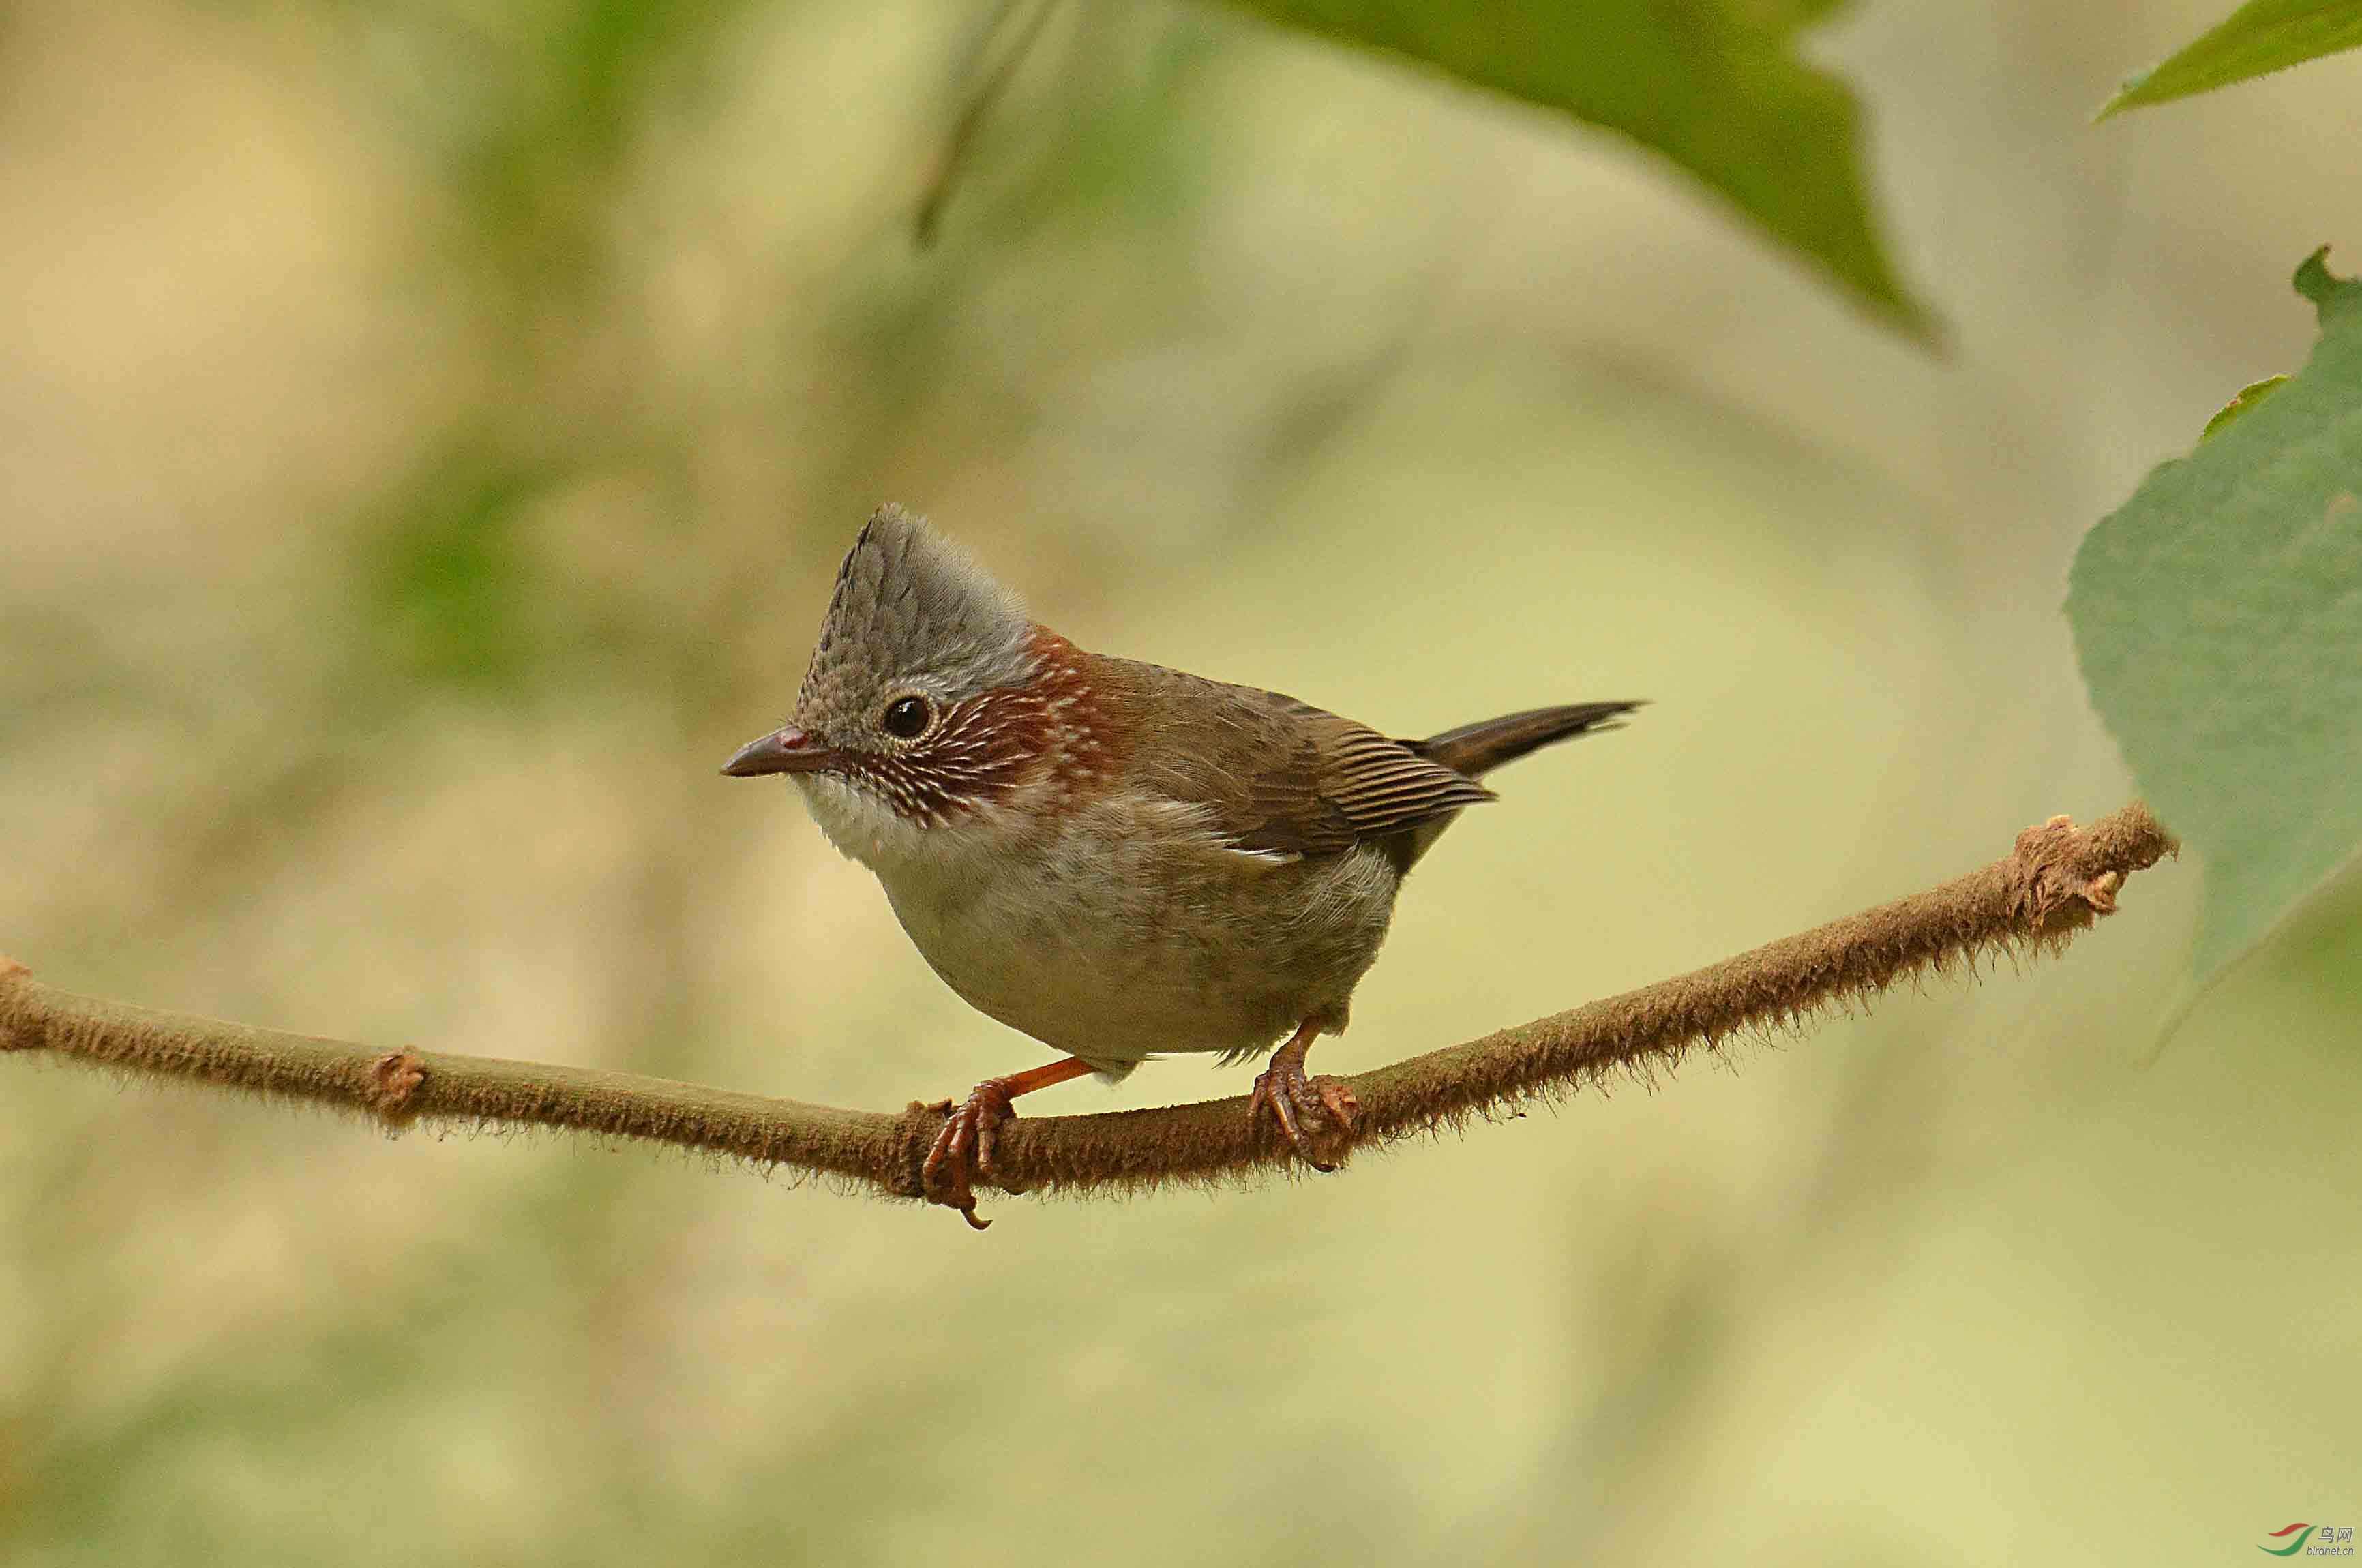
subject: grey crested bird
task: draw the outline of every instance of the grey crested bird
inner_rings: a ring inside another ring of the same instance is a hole
[[[1379,953],[1403,878],[1464,809],[1496,799],[1480,780],[1491,769],[1554,742],[1611,727],[1639,701],[1594,701],[1531,710],[1402,741],[1287,696],[1086,651],[1030,618],[1013,597],[924,523],[889,504],[873,514],[844,558],[790,723],[738,750],[725,774],[788,776],[831,843],[876,874],[904,929],[939,977],[973,1007],[1066,1055],[1050,1065],[982,1081],[949,1113],[922,1165],[923,1190],[977,1225],[975,1183],[992,1178],[995,1141],[1018,1096],[1091,1072],[1120,1078],[1153,1055],[1204,1052],[1245,1061],[1279,1043],[1249,1103],[1309,1164],[1324,1171],[1360,1109],[1343,1081],[1304,1071],[1310,1042],[1345,1027],[1355,986]]]

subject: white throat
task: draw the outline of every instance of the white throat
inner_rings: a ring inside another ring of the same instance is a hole
[[[1001,833],[998,808],[985,807],[951,823],[930,826],[905,818],[886,802],[835,774],[818,772],[791,776],[812,818],[839,853],[867,867],[892,894],[973,873],[977,857],[990,852]]]

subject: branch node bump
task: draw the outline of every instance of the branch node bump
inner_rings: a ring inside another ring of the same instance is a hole
[[[400,1131],[416,1119],[419,1110],[414,1101],[415,1092],[426,1077],[426,1066],[423,1058],[407,1049],[381,1054],[370,1066],[370,1080],[376,1095],[370,1109],[392,1131]]]
[[[2011,881],[2012,914],[2036,932],[2085,924],[2095,915],[2114,911],[2114,893],[2121,879],[2114,871],[2090,875],[2076,865],[2079,835],[2071,818],[2061,813],[2019,833],[2006,866]]]

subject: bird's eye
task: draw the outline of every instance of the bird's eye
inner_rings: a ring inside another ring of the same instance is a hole
[[[881,725],[889,734],[903,739],[915,739],[926,732],[933,718],[933,712],[929,702],[922,697],[904,696],[889,704],[881,717]]]

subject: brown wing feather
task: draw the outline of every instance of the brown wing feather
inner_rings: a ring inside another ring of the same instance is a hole
[[[1172,798],[1201,803],[1211,812],[1214,826],[1243,852],[1290,856],[1332,855],[1363,841],[1399,834],[1495,796],[1479,783],[1365,727],[1278,693],[1214,682],[1154,666],[1105,658],[1102,684],[1129,687],[1136,724],[1131,769],[1137,780]]]
[[[1318,710],[1305,709],[1305,718],[1322,734],[1322,793],[1351,823],[1356,838],[1382,837],[1412,829],[1471,805],[1496,799],[1493,792],[1471,778],[1416,754],[1397,741]]]

